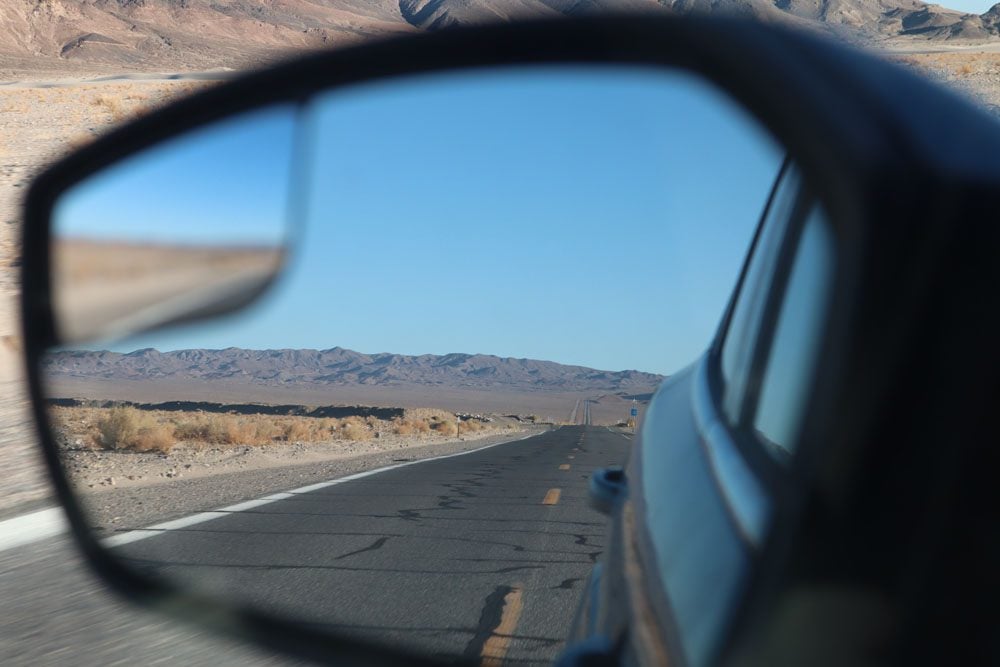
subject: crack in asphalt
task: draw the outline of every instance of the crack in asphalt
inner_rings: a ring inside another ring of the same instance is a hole
[[[451,661],[464,655],[480,662],[483,649],[502,641],[512,652],[510,659],[525,665],[542,654],[553,660],[574,603],[591,568],[606,544],[605,518],[587,510],[581,501],[586,470],[604,464],[601,453],[587,455],[577,475],[555,472],[570,448],[560,441],[554,449],[538,446],[530,455],[505,458],[492,463],[463,459],[472,465],[460,467],[454,462],[386,474],[291,497],[274,504],[229,515],[201,525],[162,532],[176,538],[153,537],[119,551],[130,566],[196,589],[217,581],[259,581],[260,588],[246,591],[249,598],[298,606],[312,614],[309,624],[343,634],[353,632],[372,641],[405,642],[428,649],[424,656],[449,646],[440,656]],[[567,488],[570,502],[553,513],[539,509],[539,491],[556,485]],[[514,590],[522,591],[525,614],[524,635],[508,622],[498,631],[498,622],[516,612],[506,607]]]
[[[553,590],[561,589],[568,590],[572,590],[575,583],[576,583],[582,580],[582,577],[574,577],[572,578],[568,578],[563,580],[559,585],[552,587]]]
[[[349,552],[335,558],[335,560],[340,560],[355,555],[380,549],[387,543],[390,538],[387,536],[383,536],[374,541],[371,545],[354,551]]]
[[[501,622],[507,596],[515,590],[512,586],[504,585],[498,585],[485,599],[473,637],[467,644],[463,652],[463,657],[471,661],[479,659],[487,642]]]
[[[265,564],[179,562],[157,561],[122,556],[121,561],[132,563],[137,569],[161,575],[165,570],[181,568],[228,569],[240,569],[262,571],[283,571],[306,570],[391,573],[398,574],[422,574],[451,576],[475,574],[508,574],[514,572],[543,569],[543,565],[526,565],[487,570],[432,570],[342,566],[298,564]]]

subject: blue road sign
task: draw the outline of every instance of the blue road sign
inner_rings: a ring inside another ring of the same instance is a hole
[[[630,416],[634,417],[637,416],[638,412],[637,408],[634,408],[634,407],[630,409]]]

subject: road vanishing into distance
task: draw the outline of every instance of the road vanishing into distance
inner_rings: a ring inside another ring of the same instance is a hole
[[[409,463],[281,493],[214,512],[182,517],[150,529],[123,531],[111,538],[117,552],[137,567],[191,583],[220,595],[272,609],[330,631],[417,651],[432,656],[482,663],[485,658],[500,658],[511,664],[549,664],[561,649],[586,578],[605,545],[605,517],[586,507],[589,475],[602,466],[625,463],[631,446],[631,435],[605,427],[569,426],[463,454]],[[67,664],[110,664],[105,647],[87,645],[109,639],[97,631],[92,639],[82,637],[65,656]],[[149,637],[139,629],[118,639],[120,659],[127,663],[129,641],[135,644],[135,655],[147,655]],[[58,597],[59,586],[47,580],[52,614],[73,613],[85,600],[68,605]],[[212,664],[211,656],[178,654],[174,645],[165,664]],[[7,559],[24,550],[21,572],[30,588],[31,546],[2,553]],[[18,660],[4,649],[10,638],[0,635],[0,658],[7,664]],[[278,664],[261,653],[239,664]]]

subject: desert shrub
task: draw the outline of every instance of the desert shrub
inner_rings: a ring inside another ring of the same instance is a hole
[[[373,437],[373,433],[366,427],[353,422],[344,425],[340,430],[342,437],[348,440],[357,441],[369,440]]]
[[[430,432],[430,426],[426,420],[413,418],[397,418],[392,421],[391,429],[394,434],[405,436],[419,434],[425,434]]]
[[[437,433],[444,436],[453,436],[457,434],[456,424],[451,421],[437,421],[430,427]]]
[[[96,435],[94,439],[101,448],[117,450],[131,450],[141,452],[157,451],[168,452],[176,443],[173,426],[166,424],[159,424],[153,416],[131,407],[117,407],[109,410],[95,421]]]
[[[199,417],[194,419],[178,421],[174,428],[176,437],[181,440],[199,442],[209,442],[209,438],[210,432],[207,423],[203,418]]]
[[[214,415],[206,415],[203,419],[205,440],[214,444],[233,444],[229,442],[231,418],[226,416]]]
[[[126,449],[137,435],[141,427],[146,426],[143,417],[138,410],[132,407],[116,407],[109,410],[107,414],[99,419],[97,423],[97,439],[100,446],[107,449]]]
[[[330,440],[336,434],[340,432],[339,423],[336,419],[325,418],[321,419],[305,417],[306,418],[294,418],[285,428],[295,433],[294,440],[308,442],[321,442]]]
[[[192,419],[181,421],[175,426],[175,433],[178,438],[186,441],[210,444],[233,444],[230,439],[238,437],[238,427],[233,425],[230,417],[221,415],[198,415]]]
[[[284,428],[273,420],[269,418],[258,416],[246,422],[253,427],[253,441],[260,444],[267,444],[279,439],[284,435]]]
[[[113,119],[118,120],[125,114],[120,99],[117,97],[106,94],[101,94],[92,100],[92,104],[111,115]]]
[[[183,440],[195,443],[222,445],[252,445],[269,440],[261,422],[257,420],[229,415],[213,414],[211,415],[199,415],[192,419],[185,420],[178,423],[175,429],[177,437]]]
[[[168,453],[174,446],[177,443],[172,426],[166,425],[158,425],[154,426],[141,428],[131,441],[131,449],[140,452],[157,452]]]
[[[259,430],[257,422],[251,418],[227,414],[209,414],[199,416],[194,420],[187,422],[187,431],[193,441],[221,445],[249,445],[257,443],[259,438]]]
[[[472,433],[482,431],[485,427],[480,421],[473,419],[461,422],[461,431],[464,433]]]
[[[310,425],[303,420],[294,420],[285,424],[283,430],[282,439],[289,441],[310,441],[314,440],[314,432]]]
[[[357,441],[369,440],[381,433],[392,430],[400,434],[428,433],[431,428],[427,420],[414,418],[398,418],[391,423],[370,417],[349,416],[345,419],[193,412],[184,413],[145,411],[132,407],[107,408],[53,408],[53,423],[58,422],[57,430],[69,441],[79,439],[100,448],[168,452],[179,443],[194,447],[210,445],[229,446],[265,446],[280,442],[328,442],[334,439]],[[454,424],[437,427],[444,433],[453,432]]]
[[[251,445],[261,443],[262,440],[267,441],[267,437],[262,437],[260,425],[256,420],[232,417],[220,420],[216,435],[220,436],[219,444],[240,445]]]
[[[393,421],[392,432],[396,434],[405,436],[414,434],[416,432],[414,427],[410,422],[401,420]]]
[[[337,420],[288,417],[217,415],[200,415],[196,418],[179,422],[176,426],[177,437],[187,441],[223,445],[267,445],[275,441],[292,442],[315,442],[327,440],[336,429]]]

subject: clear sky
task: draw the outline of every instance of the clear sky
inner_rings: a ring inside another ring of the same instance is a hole
[[[738,107],[704,82],[682,73],[650,69],[575,66],[453,74],[371,85],[319,96],[307,109],[303,161],[292,180],[305,200],[293,230],[285,228],[290,136],[285,112],[269,115],[183,149],[160,166],[187,175],[169,187],[170,198],[148,196],[157,182],[100,185],[115,197],[90,194],[91,200],[124,212],[119,221],[146,220],[138,229],[174,230],[179,237],[245,241],[263,238],[260,230],[280,228],[293,247],[292,260],[274,288],[251,310],[225,320],[149,334],[103,347],[124,350],[146,347],[349,348],[364,352],[429,353],[469,352],[544,359],[611,370],[636,369],[670,374],[703,351],[718,323],[783,155],[778,146]],[[95,208],[66,209],[62,229],[75,235],[122,235],[120,226],[96,223]]]
[[[144,243],[191,244],[231,244],[235,236],[244,243],[271,245],[283,243],[288,234],[288,192],[297,116],[293,105],[283,105],[247,114],[158,146],[103,171],[61,197],[53,213],[53,227],[61,236],[111,239]]]
[[[984,13],[1000,0],[943,0],[945,1],[930,4],[938,4],[947,8],[980,15]]]

